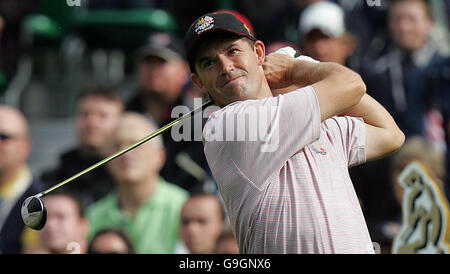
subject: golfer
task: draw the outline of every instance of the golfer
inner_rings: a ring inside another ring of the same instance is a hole
[[[195,20],[184,38],[194,84],[207,90],[214,101],[221,108],[210,116],[203,130],[204,152],[225,203],[225,207],[238,242],[240,253],[374,253],[366,223],[348,172],[348,168],[386,155],[400,148],[404,141],[404,135],[388,112],[365,92],[366,88],[360,76],[351,70],[334,63],[318,63],[299,60],[285,54],[275,53],[265,56],[265,44],[254,37],[246,25],[229,13],[209,13]],[[268,138],[232,138],[239,134],[241,120],[250,122],[244,123],[247,136],[252,134],[252,121],[268,121],[263,135]],[[267,109],[266,119],[248,119],[248,109]],[[270,149],[269,143],[277,145],[276,149]]]

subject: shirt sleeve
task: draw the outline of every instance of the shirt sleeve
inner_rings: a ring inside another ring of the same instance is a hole
[[[227,166],[232,165],[234,170],[241,173],[241,176],[260,190],[264,188],[267,181],[274,172],[281,169],[288,159],[319,138],[321,122],[319,104],[314,89],[309,86],[286,94],[259,100],[248,100],[230,105],[221,110],[217,116],[212,115],[206,125],[203,132],[205,154],[212,171],[216,177],[224,178],[231,175],[222,173],[230,170]]]
[[[325,121],[324,125],[328,134],[327,135],[330,140],[335,146],[339,150],[344,154],[348,167],[350,167],[365,163],[366,159],[365,148],[365,140],[366,132],[364,120],[362,118],[346,116],[340,117],[335,116]]]

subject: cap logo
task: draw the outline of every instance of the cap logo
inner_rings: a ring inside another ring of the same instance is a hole
[[[199,19],[195,25],[195,29],[194,29],[197,34],[201,34],[201,33],[210,29],[214,27],[214,18],[213,18],[209,16],[205,16],[200,19]]]

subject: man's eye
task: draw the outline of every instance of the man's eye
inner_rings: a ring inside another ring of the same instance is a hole
[[[229,54],[234,54],[238,53],[239,50],[235,48],[233,48],[229,50]]]
[[[201,65],[202,68],[207,68],[211,66],[211,64],[212,66],[214,62],[211,60],[206,60],[202,62]]]

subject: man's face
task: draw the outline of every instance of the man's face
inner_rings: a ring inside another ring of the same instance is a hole
[[[163,165],[165,158],[164,149],[157,144],[155,140],[151,140],[122,155],[110,163],[110,168],[113,175],[119,183],[138,183],[146,180],[146,178],[158,176],[159,172]],[[114,149],[118,151],[127,147],[128,146],[137,142],[156,130],[136,119],[126,117],[120,121],[113,138]]]
[[[397,45],[401,48],[412,51],[421,49],[427,41],[429,33],[433,24],[431,19],[428,16],[422,3],[418,1],[403,1],[394,5],[390,11],[388,18],[389,18],[389,27],[392,37]]]
[[[122,107],[119,102],[111,101],[101,97],[95,96],[85,97],[79,104],[77,116],[77,124],[81,147],[93,148],[102,151],[106,151],[108,145],[111,141],[112,134],[116,127],[122,111]]]
[[[91,244],[92,246],[91,248],[93,253],[104,254],[125,254],[129,253],[128,247],[125,241],[115,233],[108,233],[95,237],[95,238]]]
[[[170,102],[177,98],[182,90],[182,87],[187,80],[188,76],[188,69],[186,64],[180,59],[174,58],[170,60],[164,60],[158,57],[150,56],[142,60],[139,65],[138,73],[139,83],[143,91],[158,97],[168,102]]]
[[[215,249],[216,242],[223,228],[224,223],[223,222],[219,205],[217,201],[212,197],[195,197],[187,201],[182,210],[181,217],[181,235],[188,249],[193,253],[212,253]]]
[[[0,174],[12,168],[19,167],[25,163],[30,151],[30,142],[26,130],[25,122],[13,112],[6,109],[0,109],[0,135],[1,133],[0,142]]]
[[[198,86],[207,90],[219,106],[223,106],[235,101],[259,98],[259,93],[262,86],[264,74],[262,67],[264,59],[264,45],[261,41],[256,41],[254,46],[250,45],[244,38],[231,37],[226,39],[215,40],[200,47],[197,52],[195,60],[196,73],[192,75],[192,79]]]
[[[335,62],[344,65],[347,58],[351,53],[348,42],[344,37],[330,37],[324,34],[318,29],[315,29],[308,33],[305,39],[303,48],[306,55],[311,57],[321,62]]]
[[[40,236],[43,246],[53,252],[68,252],[68,244],[71,242],[81,243],[85,239],[87,232],[87,223],[86,219],[80,216],[76,202],[70,197],[63,195],[52,195],[44,198],[44,201],[47,208],[47,222],[45,227],[40,232]]]

